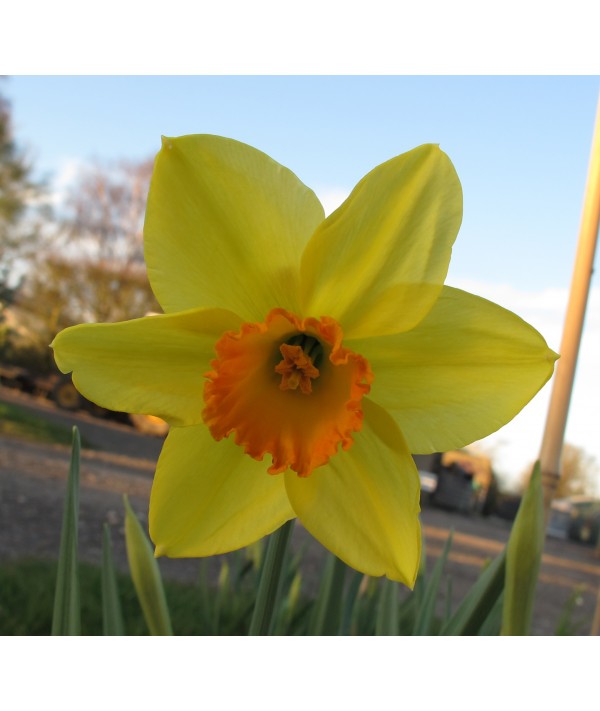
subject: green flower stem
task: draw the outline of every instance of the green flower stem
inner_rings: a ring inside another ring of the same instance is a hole
[[[125,510],[125,538],[127,555],[131,577],[145,619],[151,635],[173,635],[169,610],[163,586],[159,567],[155,557],[153,548],[143,528],[129,503],[127,495],[123,495]]]
[[[540,462],[535,464],[528,488],[522,499],[506,548],[506,564],[501,635],[528,635],[530,631],[536,585],[540,569],[545,537],[543,493]]]
[[[334,635],[338,633],[341,617],[341,601],[343,594],[345,573],[347,569],[347,565],[334,555],[329,553],[326,561],[318,594],[314,605],[308,632],[309,635],[326,636]]]
[[[101,582],[102,588],[103,630],[104,635],[124,636],[125,632],[117,582],[116,571],[114,565],[110,532],[108,524],[104,522],[103,529],[103,543],[102,550],[103,558]]]
[[[282,577],[283,566],[286,552],[293,528],[295,519],[291,519],[269,537],[257,593],[257,597],[248,635],[253,636],[266,635],[270,634],[275,616],[277,600]]]
[[[80,595],[80,588],[78,562],[78,537],[80,458],[81,441],[78,429],[73,426],[73,441],[71,458],[64,509],[56,583],[52,624],[52,635],[81,635]]]
[[[382,582],[383,586],[380,593],[378,608],[375,625],[375,635],[380,636],[394,636],[399,634],[399,616],[398,612],[399,604],[399,597],[398,595],[399,587],[397,582],[384,578]]]

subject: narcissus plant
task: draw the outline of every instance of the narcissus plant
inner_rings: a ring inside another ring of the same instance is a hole
[[[360,181],[346,201],[326,219],[318,198],[294,174],[258,150],[233,140],[207,135],[165,138],[155,164],[144,227],[145,255],[151,286],[165,314],[114,324],[86,324],[63,330],[52,343],[58,365],[88,399],[111,409],[159,416],[172,425],[157,465],[150,503],[150,532],[158,554],[177,557],[219,554],[251,544],[295,516],[327,548],[357,570],[414,585],[420,557],[419,478],[411,454],[451,450],[484,437],[511,420],[550,378],[556,356],[538,332],[514,314],[486,300],[444,285],[452,248],[462,217],[462,188],[449,158],[435,145],[422,146],[378,166]]]

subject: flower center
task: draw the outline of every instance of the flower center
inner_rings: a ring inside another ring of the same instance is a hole
[[[280,390],[295,390],[299,387],[301,392],[305,394],[312,394],[312,379],[319,378],[319,371],[316,366],[323,358],[323,347],[317,338],[303,334],[298,334],[279,347],[283,359],[275,368],[275,372],[282,375]]]
[[[273,309],[263,323],[244,323],[239,332],[227,332],[215,343],[217,358],[211,362],[212,370],[206,374],[203,417],[214,438],[218,440],[233,434],[235,442],[251,457],[261,461],[266,453],[272,456],[272,464],[267,471],[273,474],[283,472],[289,467],[301,476],[308,476],[315,468],[324,464],[338,451],[338,445],[347,450],[352,444],[354,432],[359,431],[362,425],[361,398],[369,391],[373,376],[367,360],[342,346],[342,330],[335,320],[327,317],[302,319],[283,309]]]

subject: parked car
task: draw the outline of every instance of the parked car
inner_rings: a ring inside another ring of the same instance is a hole
[[[551,508],[551,513],[547,532],[549,536],[571,540],[590,545],[597,545],[600,535],[600,500],[591,497],[573,496],[553,501]]]
[[[421,480],[421,503],[460,512],[468,515],[474,513],[488,515],[492,512],[495,501],[496,492],[495,477],[488,457],[464,450],[452,450],[446,452],[427,455],[413,455]]]

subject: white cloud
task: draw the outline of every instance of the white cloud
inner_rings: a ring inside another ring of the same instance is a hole
[[[325,188],[316,190],[317,195],[324,208],[326,216],[330,214],[341,205],[348,196],[350,191],[343,188],[335,187],[330,188]]]
[[[61,160],[59,169],[52,179],[49,195],[49,201],[55,208],[60,209],[64,202],[69,189],[73,184],[80,173],[86,167],[87,163],[79,158],[65,158]]]

